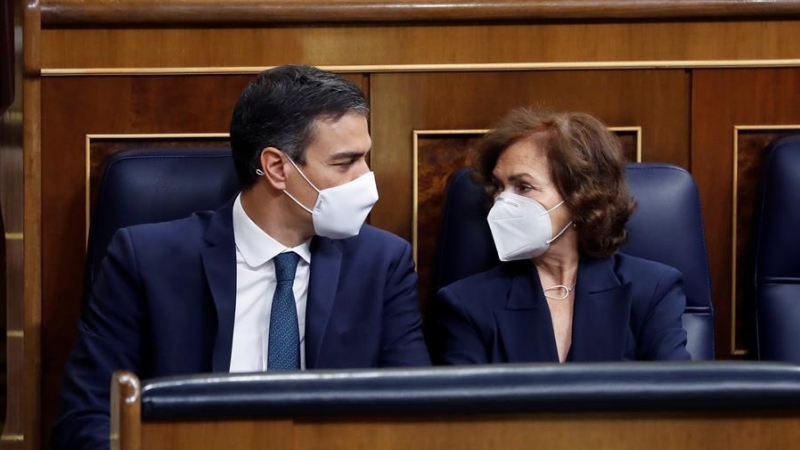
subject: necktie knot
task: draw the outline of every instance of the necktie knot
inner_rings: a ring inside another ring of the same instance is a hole
[[[299,258],[298,254],[294,252],[285,252],[279,254],[273,259],[275,268],[277,282],[293,282],[294,279]]]

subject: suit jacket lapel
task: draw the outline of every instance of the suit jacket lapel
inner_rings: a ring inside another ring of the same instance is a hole
[[[630,297],[630,284],[621,284],[614,271],[614,257],[599,259],[582,259],[579,267],[573,319],[571,355],[574,361],[617,361],[623,358],[629,326],[631,302]]]
[[[537,272],[531,263],[523,262],[509,265],[512,276],[505,310],[495,310],[495,316],[496,324],[500,338],[500,345],[509,362],[558,361],[558,356],[550,314],[541,289]]]
[[[342,260],[342,253],[338,242],[325,238],[315,237],[311,249],[312,253],[306,317],[305,343],[306,355],[306,368],[311,369],[318,367],[323,341],[332,312],[338,285],[339,276]]]
[[[218,327],[212,357],[212,371],[217,372],[228,372],[230,368],[231,353],[236,300],[236,255],[232,221],[232,214],[233,200],[231,200],[212,216],[204,236],[207,246],[200,252],[206,277],[217,312]]]

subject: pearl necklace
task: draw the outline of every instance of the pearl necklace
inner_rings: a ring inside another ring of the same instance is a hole
[[[577,285],[575,283],[570,287],[563,285],[555,285],[544,289],[544,297],[557,300],[563,300],[567,298]],[[552,290],[559,290],[563,291],[563,295],[558,296],[556,295],[548,295],[547,292]]]

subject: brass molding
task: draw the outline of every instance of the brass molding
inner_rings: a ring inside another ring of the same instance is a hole
[[[113,139],[143,140],[150,139],[193,139],[228,138],[230,133],[142,133],[138,134],[89,134],[85,135],[85,248],[88,244],[89,231],[91,220],[91,194],[90,189],[91,167],[91,148],[92,140]]]
[[[404,73],[427,72],[473,72],[496,71],[537,71],[570,70],[637,69],[676,69],[800,67],[800,59],[764,59],[762,60],[679,60],[657,61],[597,61],[553,62],[491,63],[410,64],[344,65],[320,65],[322,69],[339,73]],[[116,68],[41,68],[41,77],[98,76],[135,76],[158,75],[172,76],[177,75],[221,74],[225,75],[244,74],[255,74],[275,66],[238,66],[228,67],[215,66],[211,67],[142,67]]]
[[[738,348],[736,344],[736,340],[737,334],[736,330],[737,308],[738,304],[737,293],[737,240],[738,236],[737,229],[738,207],[738,175],[739,135],[739,131],[759,131],[800,130],[800,124],[788,124],[784,125],[735,125],[733,128],[733,157],[732,214],[731,271],[731,339],[730,351],[732,355],[742,356],[750,354],[746,349]]]
[[[23,233],[21,232],[6,232],[5,235],[5,239],[9,241],[19,241],[23,240]]]
[[[24,435],[20,434],[3,434],[0,438],[0,442],[23,442],[24,440]]]
[[[642,163],[642,156],[643,152],[642,147],[642,126],[620,126],[618,127],[607,127],[607,130],[613,132],[632,132],[636,133],[636,158],[635,163]]]
[[[9,339],[15,338],[19,339],[23,339],[24,337],[24,331],[22,330],[7,330],[6,333],[6,337]]]

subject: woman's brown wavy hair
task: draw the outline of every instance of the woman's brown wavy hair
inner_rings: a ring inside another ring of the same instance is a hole
[[[558,112],[520,108],[512,111],[499,122],[494,130],[483,137],[477,145],[473,161],[481,183],[493,194],[492,173],[501,154],[509,147],[520,140],[529,139],[546,152],[551,178],[573,215],[573,219],[578,235],[580,254],[592,257],[605,257],[614,254],[626,239],[626,224],[636,205],[630,196],[625,175],[625,165],[619,140],[597,118],[584,113]]]

